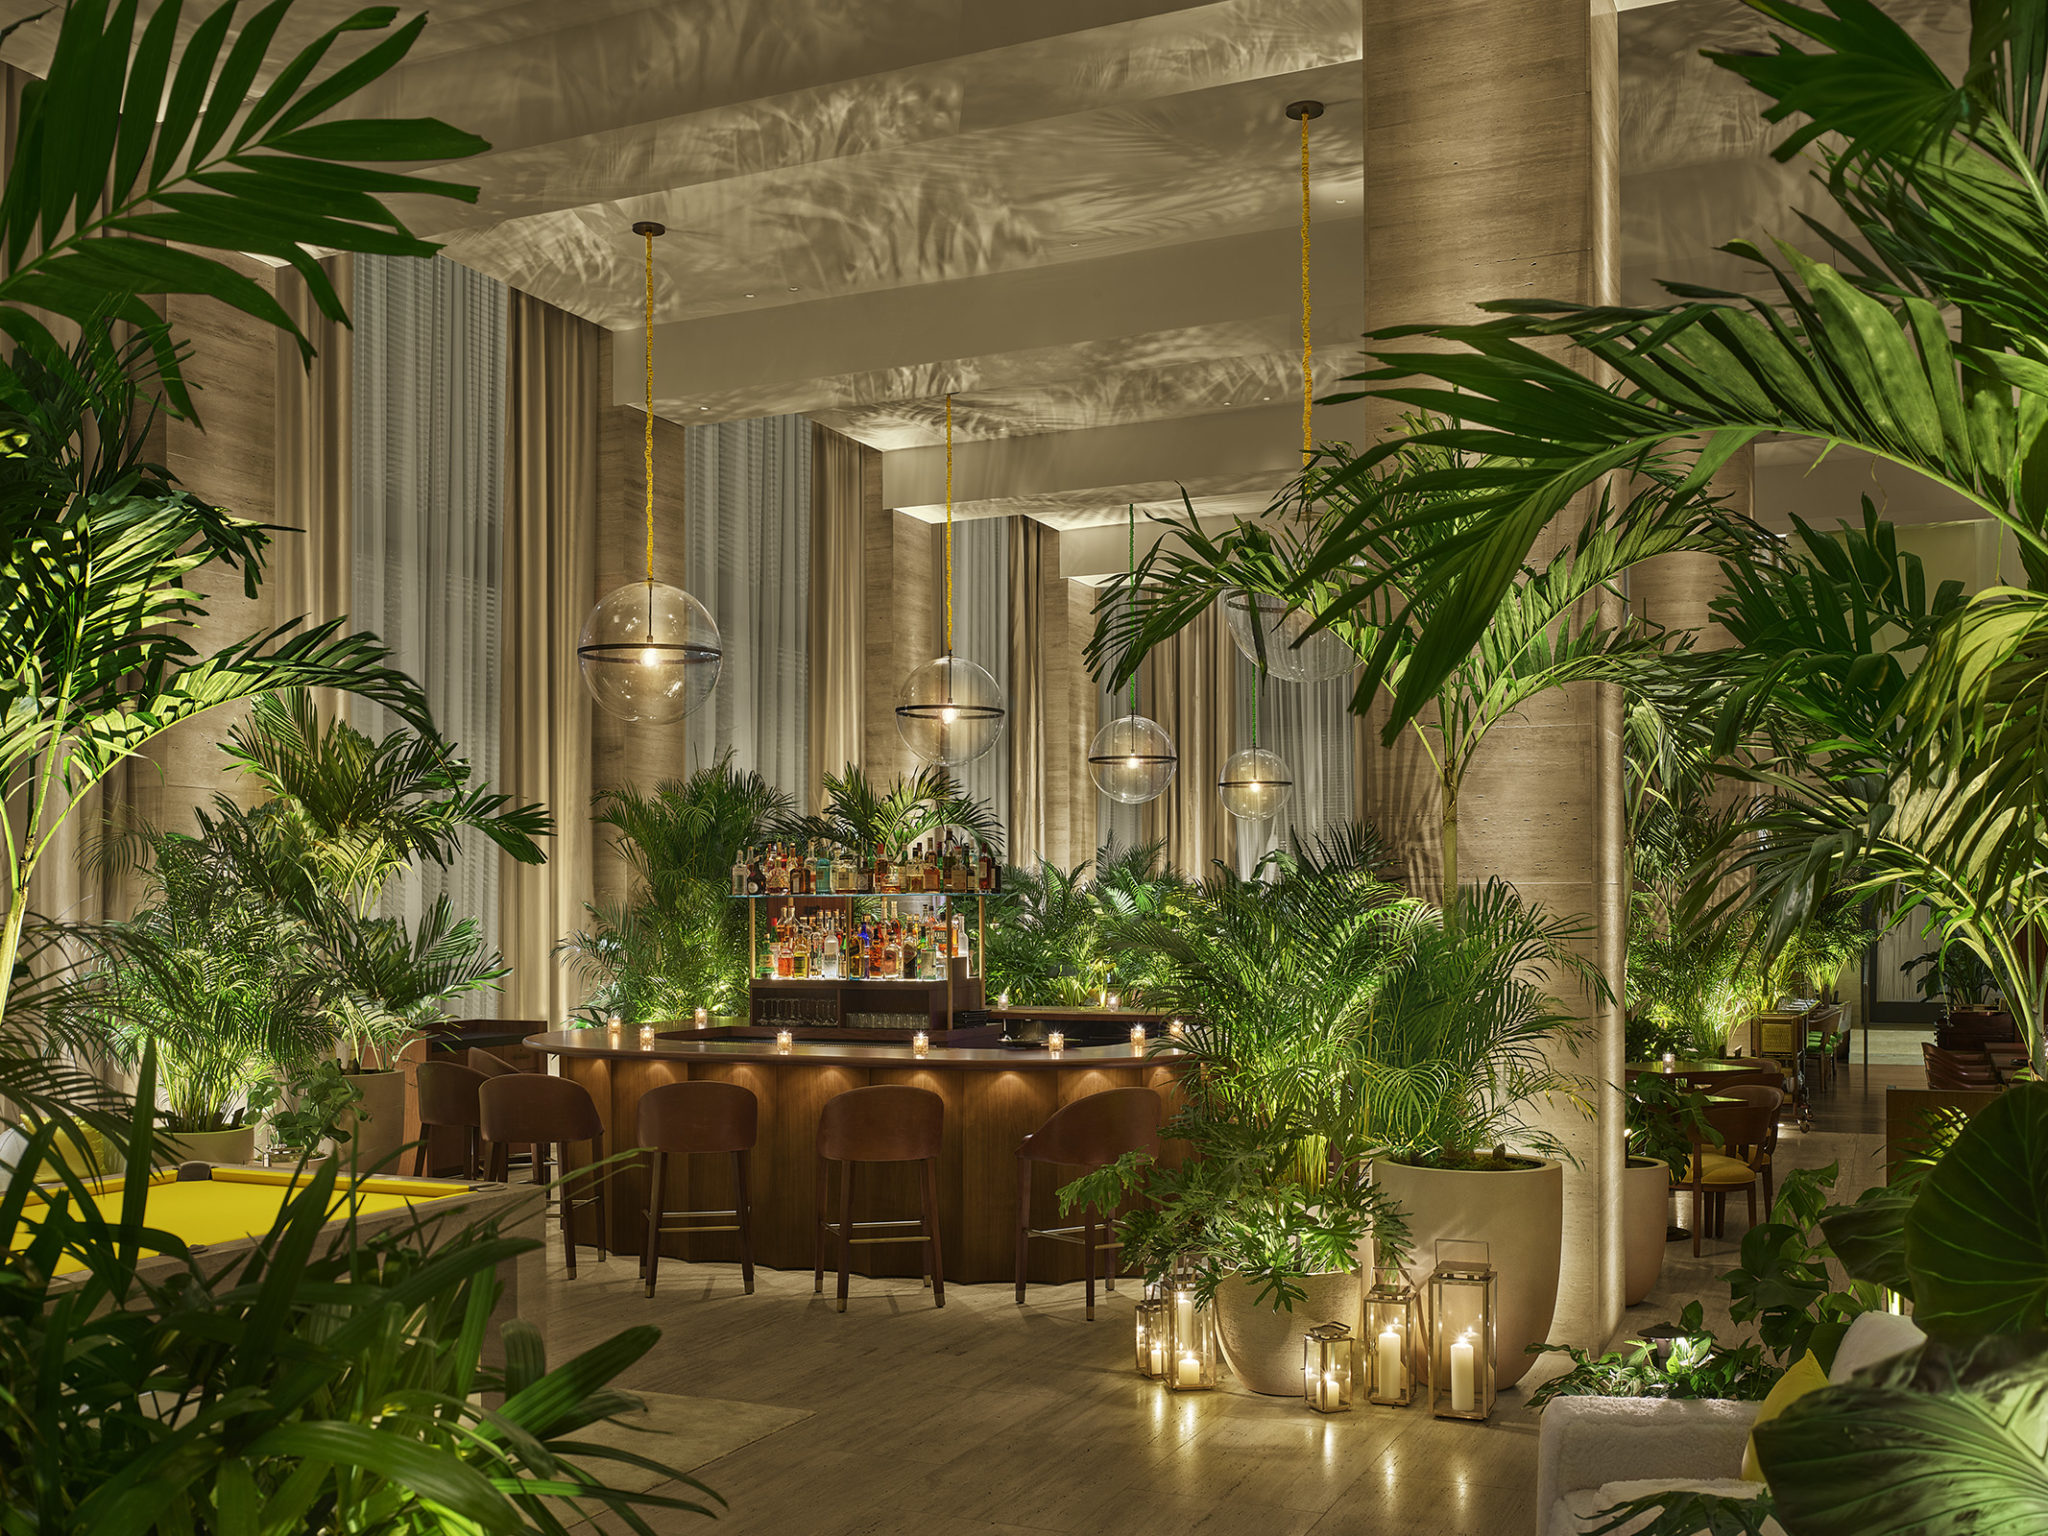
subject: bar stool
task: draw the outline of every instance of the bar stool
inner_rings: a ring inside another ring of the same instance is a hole
[[[545,1186],[549,1144],[557,1147],[563,1168],[557,1196],[569,1278],[576,1276],[576,1248],[573,1219],[577,1206],[597,1205],[599,1232],[597,1244],[601,1261],[605,1256],[608,1227],[607,1181],[599,1168],[589,1170],[595,1193],[579,1202],[575,1197],[566,1155],[569,1143],[589,1141],[593,1166],[604,1161],[604,1130],[595,1102],[582,1085],[570,1079],[535,1073],[514,1072],[486,1079],[479,1093],[481,1134],[491,1145],[493,1180],[505,1183],[509,1173],[509,1150],[513,1142],[533,1146],[533,1184]]]
[[[466,1055],[466,1063],[469,1068],[487,1077],[510,1075],[521,1075],[519,1068],[482,1048],[473,1046],[468,1048]]]
[[[464,1130],[463,1177],[475,1178],[479,1176],[481,1157],[480,1090],[487,1078],[481,1073],[454,1062],[426,1061],[417,1067],[416,1084],[421,1136],[418,1143],[413,1174],[417,1177],[426,1171],[433,1130],[444,1127]]]
[[[878,1085],[849,1090],[827,1101],[820,1114],[816,1142],[814,1253],[814,1294],[823,1294],[825,1234],[832,1233],[838,1246],[837,1310],[847,1310],[851,1245],[925,1242],[928,1278],[938,1308],[944,1306],[943,1270],[937,1208],[936,1162],[943,1140],[943,1101],[935,1092],[907,1085]],[[855,1163],[921,1162],[921,1218],[854,1223],[852,1217]],[[828,1163],[841,1163],[839,1221],[828,1220]],[[919,1233],[860,1237],[855,1232],[914,1225]]]
[[[749,1182],[750,1154],[757,1141],[758,1105],[755,1095],[740,1084],[703,1080],[676,1082],[651,1089],[640,1098],[637,1114],[637,1141],[650,1158],[646,1240],[642,1263],[647,1297],[655,1296],[660,1237],[665,1234],[737,1232],[745,1293],[754,1293],[754,1279]],[[732,1156],[736,1205],[731,1211],[663,1210],[664,1180],[670,1156],[728,1153]],[[696,1225],[698,1217],[733,1217],[732,1224]],[[663,1226],[663,1219],[672,1217],[691,1224]]]
[[[1103,1090],[1068,1103],[1019,1145],[1015,1283],[1017,1304],[1025,1302],[1028,1243],[1033,1237],[1077,1244],[1083,1248],[1087,1321],[1095,1320],[1095,1255],[1100,1248],[1120,1255],[1121,1243],[1116,1239],[1114,1218],[1102,1218],[1092,1205],[1084,1209],[1082,1225],[1044,1230],[1029,1227],[1034,1164],[1055,1164],[1093,1172],[1136,1150],[1157,1157],[1163,1108],[1158,1092],[1146,1086]],[[1117,1264],[1113,1259],[1107,1270],[1107,1288],[1113,1291]],[[1104,1229],[1106,1241],[1097,1242],[1098,1223]]]

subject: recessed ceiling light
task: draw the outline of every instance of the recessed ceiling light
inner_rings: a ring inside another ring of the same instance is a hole
[[[788,291],[794,292],[799,291],[799,285],[788,285]]]
[[[704,406],[700,405],[699,408],[700,412],[708,412],[708,406]]]
[[[1342,197],[1338,197],[1333,200],[1339,204],[1345,203],[1346,199]]]
[[[743,295],[744,298],[749,299],[754,299],[755,293],[749,292]]]

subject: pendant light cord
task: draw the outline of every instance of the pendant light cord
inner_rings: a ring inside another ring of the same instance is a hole
[[[1128,601],[1134,618],[1137,610],[1137,587],[1135,577],[1135,518],[1134,503],[1127,504],[1127,514],[1129,525],[1129,544],[1127,560],[1127,579]],[[1137,670],[1134,666],[1130,680],[1131,694],[1131,713],[1134,717],[1138,714],[1139,692]]]
[[[1309,113],[1301,115],[1301,220],[1300,224],[1301,266],[1302,418],[1302,449],[1304,467],[1310,462],[1312,455],[1312,372],[1310,254],[1310,184]]]
[[[645,410],[643,468],[645,491],[645,559],[646,579],[651,584],[654,578],[654,436],[653,413],[654,381],[653,359],[654,341],[654,231],[650,228],[645,233],[645,308],[644,398]]]
[[[944,607],[945,653],[949,658],[953,652],[953,468],[952,395],[949,391],[945,398],[945,513],[944,536]]]

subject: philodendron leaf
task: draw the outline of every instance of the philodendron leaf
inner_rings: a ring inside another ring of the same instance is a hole
[[[1828,1208],[1819,1221],[1829,1247],[1852,1278],[1882,1285],[1912,1301],[1915,1295],[1905,1256],[1906,1219],[1917,1195],[1917,1186],[1881,1185],[1868,1190],[1851,1206]]]
[[[1810,1394],[1755,1432],[1758,1458],[1774,1497],[1778,1519],[1791,1536],[2035,1536],[2048,1528],[2048,1335],[1990,1337],[1965,1351],[1933,1341],[1841,1386]]]
[[[1906,1221],[1905,1261],[1914,1286],[1916,1320],[1931,1333],[1963,1336],[2048,1330],[2048,1083],[2014,1085],[1972,1120],[1925,1179]]]

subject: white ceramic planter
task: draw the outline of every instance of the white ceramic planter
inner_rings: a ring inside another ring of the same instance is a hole
[[[1563,1166],[1554,1160],[1532,1159],[1533,1167],[1483,1171],[1441,1170],[1385,1161],[1374,1163],[1374,1181],[1401,1204],[1413,1243],[1408,1273],[1422,1299],[1426,1328],[1427,1279],[1435,1264],[1435,1244],[1440,1238],[1486,1242],[1490,1261],[1498,1276],[1496,1383],[1502,1390],[1518,1382],[1531,1363],[1526,1347],[1546,1340],[1555,1310],[1561,1258],[1563,1199]]]
[[[401,1069],[381,1072],[346,1074],[346,1078],[363,1096],[358,1112],[368,1119],[355,1119],[354,1114],[343,1125],[351,1132],[351,1140],[341,1146],[343,1161],[363,1173],[392,1173],[406,1171],[398,1167],[394,1157],[404,1141],[405,1078]]]
[[[235,1129],[177,1134],[173,1139],[178,1156],[183,1160],[200,1160],[217,1164],[248,1164],[254,1161],[255,1126],[244,1126]]]
[[[1360,1331],[1361,1285],[1357,1274],[1307,1276],[1300,1282],[1306,1294],[1291,1310],[1277,1310],[1259,1300],[1259,1286],[1251,1281],[1226,1281],[1218,1287],[1214,1307],[1219,1336],[1229,1368],[1243,1386],[1260,1394],[1299,1397],[1303,1390],[1303,1336],[1307,1329],[1325,1322],[1343,1322],[1356,1334]]]
[[[1625,1245],[1626,1253],[1624,1305],[1635,1306],[1647,1298],[1659,1279],[1667,1245],[1669,1198],[1669,1168],[1662,1160],[1630,1156],[1623,1174]]]

